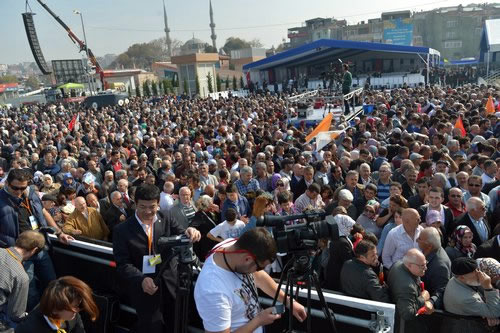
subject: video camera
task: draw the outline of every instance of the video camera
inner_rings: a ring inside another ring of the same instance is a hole
[[[197,264],[198,259],[193,250],[193,245],[190,239],[185,235],[183,234],[181,235],[165,237],[160,237],[157,243],[158,247],[162,253],[171,250],[173,255],[179,255],[179,263],[190,264],[194,263]]]
[[[308,250],[313,250],[317,248],[319,239],[324,238],[329,238],[336,241],[339,237],[339,232],[337,224],[331,221],[327,221],[323,220],[326,214],[325,212],[312,210],[299,215],[279,216],[265,216],[257,221],[257,226],[272,227],[273,236],[277,245],[278,252],[283,253],[287,253],[302,252]],[[299,220],[304,218],[307,222],[293,225],[286,225],[286,221]]]

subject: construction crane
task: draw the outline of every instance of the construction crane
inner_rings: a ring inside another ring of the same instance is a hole
[[[69,38],[74,42],[72,43],[78,44],[80,51],[78,52],[86,51],[87,56],[96,72],[99,74],[102,87],[104,87],[104,73],[102,68],[92,52],[85,43],[77,37],[64,21],[61,20],[59,16],[58,16],[41,0],[37,0],[44,9],[65,29],[68,34]]]

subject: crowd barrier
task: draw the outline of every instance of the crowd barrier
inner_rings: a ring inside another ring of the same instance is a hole
[[[51,242],[51,255],[58,276],[67,275],[72,275],[85,281],[99,294],[116,294],[120,299],[122,314],[118,326],[124,328],[129,323],[133,323],[135,311],[130,305],[129,301],[123,293],[124,288],[119,283],[116,273],[116,264],[114,260],[111,244],[106,242],[76,240],[67,245],[59,242],[55,236],[49,235]],[[393,332],[394,314],[394,305],[359,299],[329,292],[324,292],[329,307],[334,311],[339,327],[349,328],[353,332]],[[327,329],[327,324],[323,313],[316,302],[317,298],[316,292],[312,290],[313,309],[312,314],[314,327]],[[287,320],[283,319],[273,325],[272,332],[279,329],[280,325],[286,325]],[[201,322],[195,317],[190,324],[201,330]],[[305,305],[306,290],[299,290],[299,297]],[[271,298],[262,296],[261,300],[264,305],[270,304]]]
[[[79,239],[63,245],[54,235],[48,235],[51,241],[50,252],[58,276],[71,275],[80,278],[89,284],[97,294],[117,295],[120,300],[120,308],[121,312],[118,320],[115,325],[115,332],[128,332],[128,327],[132,326],[135,320],[135,310],[131,306],[117,278],[116,265],[113,255],[112,244],[105,242]],[[395,305],[351,297],[333,291],[325,290],[323,292],[328,306],[334,313],[338,331],[387,333],[394,332],[395,312]],[[313,327],[317,332],[329,330],[325,316],[319,304],[317,293],[313,288],[311,292]],[[203,332],[201,322],[197,315],[190,315],[190,330],[194,332]],[[277,332],[285,329],[288,322],[286,316],[269,327],[268,332]],[[442,311],[436,311],[434,318],[438,326],[440,326],[441,321],[450,318],[462,318]],[[306,305],[307,289],[300,289],[298,293],[301,304]],[[260,295],[260,301],[265,306],[269,306],[272,301],[267,295]],[[195,314],[194,301],[191,301],[192,310],[191,314]],[[304,329],[304,324],[299,324],[296,329]],[[481,318],[468,318],[468,320],[481,320]],[[440,331],[437,326],[436,331]]]

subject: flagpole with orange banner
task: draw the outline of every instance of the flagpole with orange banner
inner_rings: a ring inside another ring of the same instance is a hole
[[[459,117],[456,122],[454,127],[460,129],[461,133],[461,136],[464,137],[466,136],[466,131],[464,127],[461,115],[459,115]]]
[[[322,132],[329,131],[331,124],[333,116],[333,113],[329,113],[318,125],[306,138],[306,144],[310,142],[313,138],[317,136],[318,133]]]
[[[491,95],[490,95],[486,104],[486,114],[494,114],[495,112],[495,108],[493,100]]]

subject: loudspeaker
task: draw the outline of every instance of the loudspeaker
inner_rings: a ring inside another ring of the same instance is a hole
[[[43,74],[50,74],[51,72],[50,68],[47,64],[42,53],[38,39],[34,23],[33,17],[34,13],[22,13],[23,19],[28,40],[34,57],[37,64],[39,68]]]

